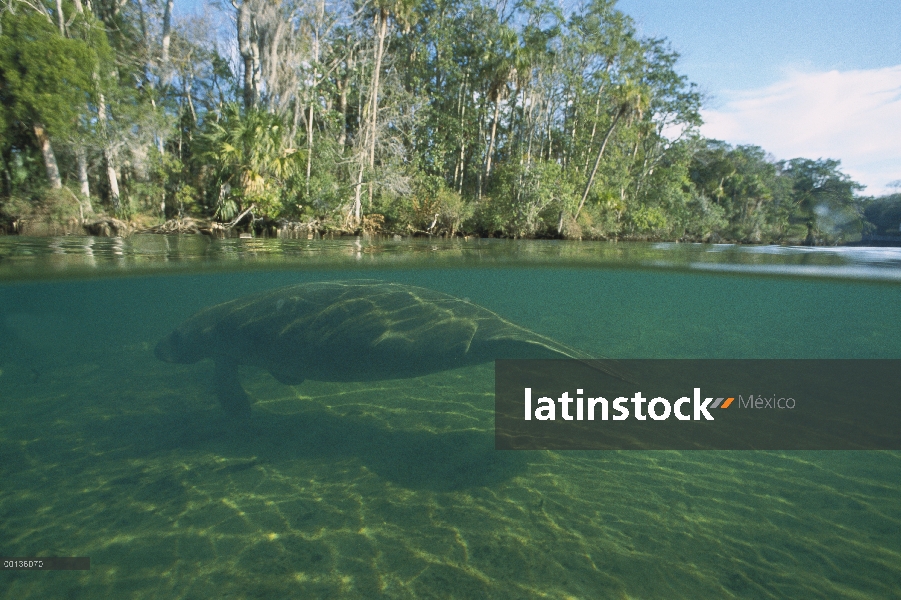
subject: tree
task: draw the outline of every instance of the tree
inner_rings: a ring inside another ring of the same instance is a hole
[[[892,235],[901,238],[901,192],[876,198],[867,200],[864,206],[864,217],[873,226],[874,232],[878,235]]]
[[[727,238],[753,242],[760,241],[765,237],[780,239],[790,234],[789,217],[793,210],[787,197],[787,181],[780,176],[780,167],[773,161],[768,159],[764,149],[754,146],[732,146],[718,141],[708,140],[694,153],[690,174],[698,193],[721,208],[728,224],[719,234]]]
[[[828,159],[811,160],[798,158],[780,164],[784,172],[791,182],[791,194],[793,204],[807,222],[808,233],[806,243],[813,245],[818,237],[828,241],[836,241],[860,234],[863,224],[855,193],[864,188],[839,171],[840,161]]]
[[[51,188],[59,189],[62,185],[59,167],[51,138],[71,134],[82,115],[80,111],[92,100],[91,75],[96,68],[97,56],[90,46],[82,40],[64,38],[48,15],[33,12],[5,10],[0,15],[0,94],[6,123],[17,122],[32,129],[43,158],[48,182]]]

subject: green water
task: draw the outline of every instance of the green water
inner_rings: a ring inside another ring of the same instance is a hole
[[[18,598],[901,598],[901,452],[497,452],[493,450],[493,367],[488,364],[410,379],[351,384],[308,382],[284,386],[265,372],[242,366],[243,385],[254,401],[252,424],[240,427],[224,417],[212,391],[213,364],[173,365],[154,359],[154,344],[198,309],[267,288],[307,281],[373,278],[428,287],[473,301],[522,326],[592,354],[616,358],[901,358],[901,253],[852,251],[543,243],[364,242],[343,240],[208,242],[200,238],[151,238],[122,242],[64,238],[53,242],[5,238],[0,247],[0,431],[0,556],[90,556],[90,572],[0,572],[0,596]]]

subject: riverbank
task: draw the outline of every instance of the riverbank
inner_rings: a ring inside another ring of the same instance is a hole
[[[316,219],[306,222],[247,218],[226,223],[189,217],[162,222],[144,217],[126,221],[104,215],[99,215],[82,221],[74,217],[66,220],[14,218],[0,223],[0,235],[18,235],[30,237],[55,237],[71,235],[86,235],[98,237],[127,237],[135,234],[202,235],[218,239],[239,238],[270,238],[307,239],[367,235],[383,235],[397,239],[410,238],[504,238],[517,239],[499,232],[482,233],[457,230],[451,235],[439,228],[428,230],[408,229],[397,231],[382,226],[381,215],[364,216],[362,226],[354,229],[341,227]],[[857,240],[840,240],[828,243],[816,238],[812,244],[809,239],[731,239],[712,232],[705,236],[684,236],[680,238],[646,235],[593,236],[553,238],[537,236],[529,239],[567,239],[577,241],[645,242],[674,242],[753,245],[901,247],[901,235],[865,235]]]

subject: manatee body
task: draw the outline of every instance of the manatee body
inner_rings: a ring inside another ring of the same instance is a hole
[[[248,296],[207,308],[194,315],[159,343],[154,352],[160,360],[176,363],[193,363],[208,357],[215,361],[216,392],[224,409],[234,416],[249,416],[250,403],[237,378],[237,365],[252,365],[269,371],[276,379],[285,384],[298,384],[306,379],[335,382],[366,381],[411,377],[506,358],[586,358],[575,350],[512,323],[482,307],[443,293],[414,286],[370,280],[356,280],[298,284]]]

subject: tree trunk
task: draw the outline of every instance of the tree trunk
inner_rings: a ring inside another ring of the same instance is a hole
[[[35,122],[33,126],[41,151],[45,165],[48,180],[52,189],[60,189],[62,185],[58,166],[49,136],[41,123]]]
[[[377,138],[376,132],[381,63],[382,63],[384,48],[384,42],[387,32],[387,19],[388,15],[386,9],[380,9],[376,16],[376,28],[378,39],[376,62],[374,68],[372,82],[370,125],[371,131],[369,155],[369,167],[374,168],[374,157]]]
[[[486,159],[486,164],[485,175],[486,179],[490,175],[492,163],[492,157],[494,150],[496,136],[496,132],[499,116],[500,95],[498,94],[495,99],[495,108],[492,125],[488,153]]]
[[[459,159],[455,158],[455,166],[453,175],[452,186],[453,189],[456,189],[459,169]],[[462,103],[462,96],[464,84],[461,84],[458,90],[458,101],[456,109],[459,116]],[[464,81],[465,83],[465,76]],[[462,128],[462,121],[461,126]]]
[[[118,176],[113,161],[107,152],[106,155],[106,165],[107,175],[110,187],[110,199],[112,208],[114,213],[117,214],[121,211],[120,200],[120,192],[118,184]]]
[[[254,106],[255,95],[254,86],[254,63],[250,40],[251,20],[250,10],[245,1],[235,8],[237,8],[237,15],[236,19],[238,47],[243,63],[243,99],[245,107],[248,110]]]
[[[292,145],[296,138],[298,126],[302,111],[300,98],[295,95],[292,111],[293,109],[293,114],[292,123],[289,135]]]
[[[169,50],[171,38],[171,17],[173,8],[174,0],[166,0],[163,22],[162,39],[162,45],[161,66],[166,70],[169,58]]]
[[[107,139],[105,140],[103,150],[104,160],[106,164],[106,168],[110,191],[110,201],[114,214],[120,213],[120,192],[118,182],[118,178],[114,163],[114,159]],[[104,94],[100,93],[98,96],[98,119],[105,137],[107,130],[107,115]]]
[[[578,218],[593,184],[599,165],[607,144],[614,129],[620,119],[627,110],[621,107],[617,112],[611,124],[606,133],[602,144],[599,150],[596,160],[577,210],[573,218]]]
[[[313,128],[314,111],[317,95],[316,90],[318,83],[318,65],[320,58],[320,45],[318,29],[315,29],[313,37],[313,82],[312,86],[309,110],[309,117],[307,121],[307,148],[306,173],[305,190],[307,199],[310,195],[311,163],[312,165],[314,126]],[[317,4],[318,23],[322,21],[324,10],[324,2],[320,1]]]
[[[353,157],[358,163],[359,168],[354,187],[354,199],[348,213],[346,223],[355,227],[361,222],[361,203],[362,183],[365,166],[365,153],[368,146],[367,133],[367,127],[365,126],[366,116],[365,111],[369,109],[369,104],[364,108],[362,102],[363,98],[363,94],[358,94],[357,97],[358,104],[357,109],[357,135],[360,140],[357,153]]]
[[[3,186],[2,191],[3,195],[8,197],[12,195],[12,190],[13,186],[12,179],[12,175],[10,168],[12,161],[12,152],[10,147],[6,146],[3,150],[2,159],[3,181]]]
[[[376,61],[373,72],[370,111],[370,139],[368,163],[371,171],[374,167],[374,162],[375,150],[377,142],[377,128],[378,104],[381,66],[384,53],[384,42],[387,32],[387,22],[388,14],[386,9],[382,8],[376,14],[376,30],[378,38]],[[371,178],[368,187],[368,198],[369,204],[371,207],[373,196],[373,184]]]
[[[348,125],[347,121],[348,107],[348,91],[351,85],[350,78],[355,66],[355,62],[352,51],[347,58],[346,67],[346,71],[343,77],[338,80],[339,102],[339,111],[341,115],[341,129],[338,138],[338,142],[343,150],[347,142],[347,133]]]
[[[475,148],[477,152],[480,144],[483,142],[483,126],[484,104],[480,103],[476,107],[476,112],[478,127],[478,131],[476,139],[477,141]],[[483,171],[479,167],[477,175],[477,200],[481,202],[483,179]]]
[[[66,37],[65,30],[65,19],[63,10],[62,5],[62,0],[56,0],[56,9],[58,25],[61,36]]]
[[[531,163],[532,144],[534,135],[534,129],[535,129],[532,117],[533,110],[535,105],[535,94],[531,89],[529,92],[529,105],[526,125],[528,128],[528,141],[526,157],[526,168],[530,167]]]
[[[193,103],[192,92],[192,81],[193,77],[190,74],[183,77],[184,83],[184,97],[188,105],[191,115],[193,124],[196,125],[198,121],[198,117]],[[162,136],[158,136],[158,148],[161,154],[163,153]],[[189,139],[191,137],[189,132]]]
[[[455,165],[454,180],[454,185],[457,189],[458,193],[462,194],[463,179],[465,172],[465,136],[464,132],[465,114],[465,110],[466,106],[464,98],[466,89],[467,75],[464,75],[464,79],[460,89],[459,101],[460,119],[460,153]],[[459,176],[459,184],[458,181],[458,174]]]
[[[90,188],[88,176],[88,165],[86,149],[83,145],[77,145],[75,150],[77,165],[78,176],[83,204],[82,205],[83,212],[94,213],[90,195]],[[76,11],[80,14],[84,15],[84,8],[81,0],[75,0]],[[143,17],[143,9],[142,11],[142,19]]]
[[[268,51],[268,59],[264,60],[261,55],[261,78],[265,78],[270,95],[273,99],[277,98],[281,95],[275,93],[275,86],[279,79],[279,61],[281,41],[285,31],[285,23],[279,20],[275,24],[269,23],[270,31],[266,35],[266,39],[262,47],[262,51],[258,51],[258,55],[262,52]],[[271,112],[280,111],[281,106],[276,105],[271,101],[269,108]],[[314,74],[313,86],[315,87],[316,83]],[[318,61],[318,50],[315,54]],[[274,32],[270,29],[274,26]],[[314,44],[319,43],[315,39]]]
[[[39,123],[34,123],[34,132],[38,138],[38,142],[41,146],[41,153],[44,157],[44,166],[47,167],[47,177],[50,181],[50,187],[57,190],[64,186],[59,175],[59,167],[56,162],[56,156],[53,152],[53,148],[50,144],[50,138],[44,130],[44,126]],[[66,18],[63,12],[63,0],[56,0],[56,22],[59,27],[59,33],[62,37],[66,37]]]
[[[253,106],[259,105],[262,74],[260,64],[260,50],[258,42],[252,40],[250,45],[251,51],[252,79]]]
[[[90,197],[90,190],[88,176],[88,168],[86,151],[84,147],[79,145],[75,151],[77,162],[78,175],[80,186],[80,191],[86,211],[89,213],[93,212]]]
[[[347,89],[348,85],[346,81],[340,78],[337,83],[339,94],[339,112],[341,116],[340,131],[338,137],[338,144],[343,149],[346,144],[347,134]]]
[[[355,184],[354,201],[351,210],[349,221],[353,227],[357,227],[361,222],[361,198],[363,181],[363,177],[365,165],[364,161],[360,160],[359,168],[356,186]]]
[[[585,162],[583,169],[586,173],[587,172],[589,161],[590,161],[591,149],[595,136],[597,127],[597,122],[600,112],[600,106],[602,94],[607,84],[602,84],[599,88],[596,97],[596,104],[591,135],[584,154]],[[610,65],[608,62],[607,71],[609,71]]]
[[[522,154],[520,157],[520,166],[526,167],[519,170],[518,179],[516,190],[516,204],[519,205],[522,195],[522,191],[525,174],[529,172],[531,163],[531,152],[534,128],[532,115],[535,103],[534,96],[536,96],[530,86],[529,93],[529,105],[527,115],[525,112],[525,89],[523,93],[523,109],[524,113],[523,118],[522,128],[528,128],[528,142],[526,156],[524,161]],[[525,131],[522,131],[520,136],[524,135]]]
[[[307,149],[308,147],[306,166],[306,195],[308,199],[310,195],[311,164],[313,149],[313,116],[314,106],[311,100],[309,111],[309,116],[307,124]]]
[[[553,142],[552,131],[552,112],[553,106],[552,101],[552,97],[548,97],[547,102],[547,112],[546,127],[548,148],[545,160],[550,161],[552,153]]]

